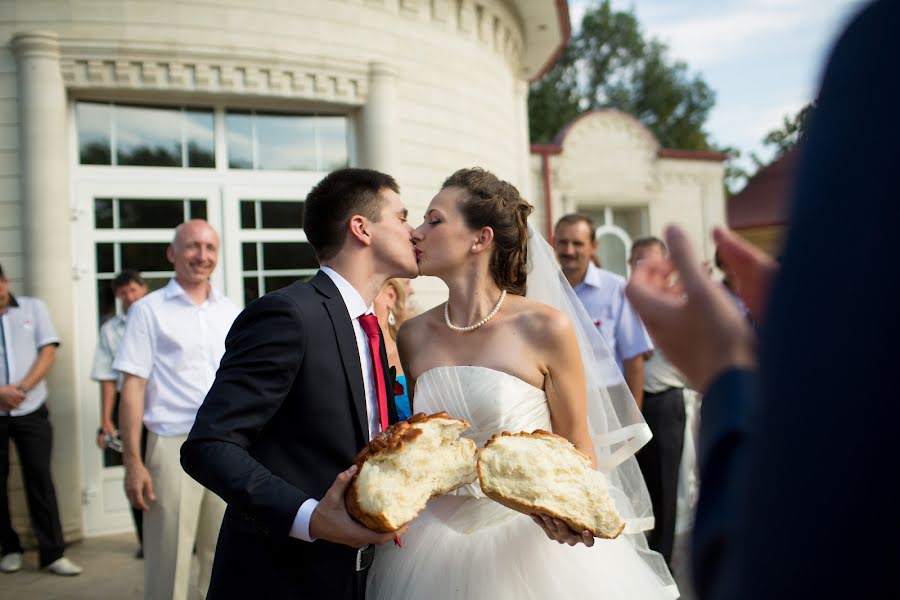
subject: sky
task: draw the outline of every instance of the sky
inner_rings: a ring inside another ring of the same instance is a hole
[[[745,154],[742,163],[749,164],[748,153],[752,151],[765,160],[772,155],[760,143],[766,133],[781,126],[784,115],[793,115],[815,97],[820,77],[831,46],[847,21],[866,4],[866,0],[612,0],[614,10],[633,10],[647,37],[655,37],[667,43],[670,49],[670,57],[686,62],[690,72],[699,74],[716,93],[716,103],[710,114],[706,127],[716,145],[737,147]],[[568,0],[573,31],[578,29],[584,12],[600,0]]]

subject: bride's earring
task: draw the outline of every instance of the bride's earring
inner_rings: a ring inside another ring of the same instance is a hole
[[[395,326],[396,324],[396,319],[393,312],[392,311],[388,313],[387,321],[390,327],[391,326]]]
[[[475,252],[477,245],[478,244],[473,244],[472,248],[471,249],[472,252]]]

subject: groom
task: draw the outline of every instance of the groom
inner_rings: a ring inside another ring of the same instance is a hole
[[[303,227],[322,268],[309,282],[299,282],[253,301],[237,318],[227,338],[225,355],[181,453],[182,466],[191,476],[224,499],[229,504],[221,527],[208,598],[295,598],[364,599],[365,577],[374,552],[372,545],[392,540],[395,534],[376,533],[350,519],[342,495],[356,468],[348,468],[358,451],[389,422],[398,420],[393,402],[385,402],[386,390],[391,390],[386,354],[370,307],[388,277],[417,277],[418,269],[406,212],[393,177],[367,169],[343,169],[327,175],[306,197]]]

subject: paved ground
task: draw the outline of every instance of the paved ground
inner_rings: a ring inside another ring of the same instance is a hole
[[[133,557],[138,544],[133,533],[91,538],[67,547],[66,556],[83,567],[85,571],[78,577],[60,577],[38,570],[36,552],[26,552],[23,570],[13,574],[0,574],[0,600],[143,600],[143,562]],[[688,585],[686,567],[675,568],[675,575],[682,593],[682,600],[693,600],[693,594]],[[676,540],[678,551],[683,553],[687,538],[680,536]],[[192,576],[192,589],[196,582],[196,559]]]
[[[134,558],[137,543],[133,533],[112,536],[91,538],[67,547],[66,556],[84,568],[84,573],[75,577],[61,577],[38,570],[37,555],[33,550],[25,553],[23,570],[13,574],[0,574],[0,600],[141,600],[143,596],[143,561]]]

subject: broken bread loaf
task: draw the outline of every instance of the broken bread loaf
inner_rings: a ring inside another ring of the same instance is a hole
[[[512,434],[506,432],[494,436],[479,453],[477,468],[481,489],[489,497],[514,510],[528,514],[542,514],[565,521],[574,531],[587,530],[596,537],[615,539],[626,526],[609,493],[606,478],[592,467],[589,459],[564,438],[542,430]]]
[[[381,532],[394,531],[414,519],[425,506],[429,498],[443,494],[474,481],[477,477],[475,468],[477,447],[474,441],[459,436],[469,427],[468,421],[452,418],[445,411],[428,416],[421,412],[393,425],[374,439],[359,454],[354,462],[359,468],[348,488],[345,497],[348,513],[370,529]]]

